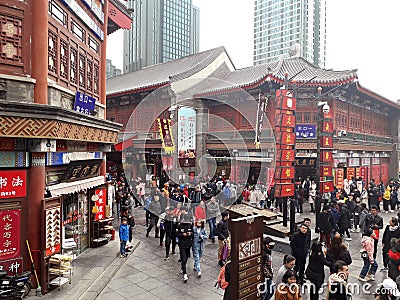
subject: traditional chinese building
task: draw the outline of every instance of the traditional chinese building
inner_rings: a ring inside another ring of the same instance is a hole
[[[29,241],[43,291],[49,290],[48,263],[51,255],[68,251],[76,255],[93,244],[93,221],[106,215],[91,214],[92,204],[91,200],[105,201],[102,194],[105,188],[105,154],[117,140],[120,125],[106,120],[106,39],[108,34],[120,28],[130,28],[131,19],[125,7],[115,0],[64,0],[7,0],[0,3],[0,106],[0,265],[8,271],[19,272],[30,269],[31,265],[25,241]]]
[[[255,133],[257,105],[251,104],[265,96],[267,100],[265,112],[273,129],[277,112],[275,97],[276,91],[285,85],[285,74],[287,74],[287,89],[292,90],[297,102],[295,114],[296,156],[291,158],[295,163],[296,177],[316,176],[318,101],[323,101],[329,104],[333,138],[332,161],[336,184],[340,184],[344,178],[361,177],[368,182],[372,179],[386,181],[392,177],[397,178],[399,166],[397,149],[398,135],[399,105],[362,86],[359,82],[356,70],[336,71],[322,69],[300,58],[293,58],[262,65],[239,69],[235,68],[224,48],[220,47],[181,59],[109,79],[107,87],[107,119],[123,124],[120,141],[125,140],[115,146],[121,152],[126,173],[133,177],[149,174],[158,176],[165,181],[169,170],[174,168],[174,161],[164,158],[157,117],[177,121],[175,111],[181,106],[190,106],[197,111],[197,134],[196,158],[205,155],[206,161],[213,161],[214,173],[229,176],[235,181],[246,180],[255,183],[259,177],[265,184],[273,175],[268,168],[273,169],[274,147],[268,132],[267,122],[264,122],[265,133],[259,150],[255,145]],[[199,175],[204,161],[198,159],[194,165],[181,165],[186,174]],[[156,98],[155,105],[139,105],[147,98]],[[236,138],[239,134],[244,143],[239,144]],[[260,163],[266,163],[267,168],[261,169]],[[208,164],[209,171],[213,174],[213,168]],[[244,165],[251,165],[247,171]],[[318,96],[318,88],[322,89]]]

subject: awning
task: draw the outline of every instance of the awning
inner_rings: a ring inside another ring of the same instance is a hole
[[[133,146],[133,140],[134,139],[130,138],[126,140],[121,142],[114,145],[114,147],[116,151],[123,151]]]
[[[101,185],[105,183],[105,177],[103,176],[98,176],[87,179],[79,180],[79,181],[60,183],[55,185],[49,186],[48,187],[49,191],[51,192],[52,196],[56,196],[74,193],[83,190],[92,188]]]

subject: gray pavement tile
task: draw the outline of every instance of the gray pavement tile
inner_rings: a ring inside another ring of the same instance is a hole
[[[135,300],[136,298],[136,296],[146,292],[146,290],[140,287],[135,284],[130,284],[130,285],[120,288],[114,291],[117,293],[121,296],[127,299],[133,299],[135,295]]]
[[[199,300],[198,298],[194,298],[185,293],[179,292],[179,293],[171,295],[168,299],[179,300]],[[200,298],[201,300],[205,299],[203,300],[209,300],[206,298]]]
[[[130,298],[126,298],[118,294],[117,292],[113,291],[108,293],[99,295],[96,299],[97,300],[123,300],[128,299]],[[130,299],[132,299],[131,297]]]
[[[138,283],[148,279],[152,277],[151,276],[145,273],[141,272],[134,268],[133,269],[133,273],[124,277],[127,280],[132,283]]]
[[[171,272],[171,269],[167,269],[158,267],[155,267],[150,269],[144,270],[142,271],[152,277],[159,278],[159,277],[169,273]]]
[[[88,271],[82,278],[82,279],[86,279],[93,280],[98,277],[98,276],[104,272],[104,266],[100,267],[94,267],[89,270]]]
[[[149,278],[148,280],[142,281],[136,284],[140,287],[146,290],[147,291],[149,291],[155,288],[165,285],[165,283],[155,278]]]
[[[118,278],[125,277],[134,273],[136,269],[131,266],[127,264],[123,264],[119,270],[118,270],[114,276],[114,278]]]
[[[114,292],[115,291],[110,288],[106,286],[107,287],[103,287],[105,288],[101,291],[100,296],[108,293]]]
[[[113,279],[106,285],[110,288],[114,290],[117,290],[124,287],[129,285],[130,283],[127,279],[123,278],[119,278],[117,279]]]
[[[163,297],[159,297],[149,292],[146,292],[138,295],[134,295],[129,299],[140,300],[153,300],[166,299]],[[172,297],[171,299],[173,299]]]
[[[159,287],[153,288],[155,289],[150,290],[151,293],[159,297],[164,297],[164,299],[174,299],[169,296],[176,294],[180,291],[167,284],[166,284]]]

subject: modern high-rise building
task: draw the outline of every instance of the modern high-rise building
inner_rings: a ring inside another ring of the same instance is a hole
[[[326,0],[255,0],[254,13],[254,41],[253,64],[256,65],[274,61],[280,58],[287,58],[291,56],[299,56],[321,67],[325,67],[326,57]]]
[[[192,4],[192,0],[129,0],[128,5],[132,12],[133,21],[131,30],[124,32],[124,50],[123,69],[124,73],[142,69],[147,66],[165,62],[187,56],[198,52],[199,44],[199,9]]]

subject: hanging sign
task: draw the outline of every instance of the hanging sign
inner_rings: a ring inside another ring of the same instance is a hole
[[[287,197],[294,196],[295,188],[294,184],[292,183],[286,183],[284,184],[280,183],[276,183],[275,186],[275,192],[274,196],[277,197]]]
[[[321,166],[320,171],[320,175],[321,173],[322,177],[329,177],[333,176],[332,167],[333,166]]]
[[[255,146],[258,150],[260,147],[260,139],[262,131],[263,121],[264,113],[267,100],[267,98],[259,93],[259,98],[257,112],[256,126],[255,139]]]
[[[23,269],[23,258],[21,257],[17,258],[8,260],[0,261],[0,271],[6,271],[9,276],[22,273]]]
[[[45,252],[47,257],[55,253],[59,253],[61,249],[61,206],[56,208],[50,209],[45,211],[46,244]]]
[[[323,123],[323,127],[322,131],[326,133],[333,133],[333,123],[331,122],[326,121],[324,122]]]
[[[27,189],[26,180],[26,170],[8,170],[6,171],[0,171],[0,199],[26,197],[26,187]]]
[[[97,212],[94,219],[96,221],[104,219],[106,217],[105,215],[106,197],[106,191],[105,187],[104,189],[96,189],[94,194],[98,196],[98,200],[94,203],[97,207]]]
[[[193,159],[195,158],[196,150],[196,113],[195,109],[187,107],[181,107],[178,111],[178,121],[177,125],[178,129],[178,143],[177,141],[178,149],[178,154],[179,158]]]
[[[312,139],[316,138],[316,125],[301,124],[297,124],[299,125],[296,125],[296,138],[301,139]]]
[[[322,162],[333,162],[332,152],[330,151],[321,151],[322,157]]]
[[[288,167],[276,167],[276,171],[275,169],[276,175],[274,176],[278,179],[294,179],[295,175],[295,170],[294,166],[290,166]]]
[[[344,169],[340,168],[337,168],[335,174],[336,172],[336,184],[339,189],[342,189],[343,188],[344,180]]]
[[[95,110],[95,98],[89,96],[85,94],[80,92],[76,92],[75,100],[74,105],[74,111],[76,111],[88,115]]]
[[[171,120],[167,119],[163,119],[157,118],[158,123],[159,127],[160,135],[163,147],[166,153],[170,153],[174,152],[175,148],[174,144],[173,137],[171,130],[171,126],[170,124]]]
[[[296,99],[292,97],[289,96],[293,94],[288,94],[291,93],[287,90],[278,90],[276,91],[277,107],[280,109],[286,110],[290,110],[295,111],[296,109]]]
[[[20,257],[20,210],[8,210],[6,211],[1,211],[0,214],[0,260],[5,260]]]
[[[333,148],[333,138],[329,136],[322,136],[320,140],[321,149],[322,148]]]
[[[334,186],[333,181],[321,181],[320,184],[320,189],[322,192],[323,193],[329,193],[334,191]]]

